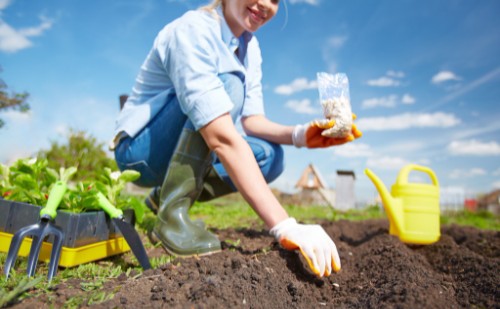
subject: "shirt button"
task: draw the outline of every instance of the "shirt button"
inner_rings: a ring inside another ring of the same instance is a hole
[[[239,40],[237,38],[233,38],[231,41],[232,44],[235,45],[239,45]]]

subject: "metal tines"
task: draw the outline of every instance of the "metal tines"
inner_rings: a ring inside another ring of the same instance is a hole
[[[32,236],[32,240],[31,247],[28,258],[27,275],[30,277],[34,275],[43,241],[48,235],[53,235],[54,237],[50,259],[48,275],[48,279],[51,280],[56,274],[62,248],[63,244],[64,234],[60,228],[52,223],[52,219],[46,217],[41,219],[39,223],[24,227],[14,234],[9,249],[5,264],[4,271],[7,278],[9,277],[9,273],[17,258],[20,247],[25,237]]]

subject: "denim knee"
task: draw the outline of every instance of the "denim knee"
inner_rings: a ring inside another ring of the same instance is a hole
[[[256,160],[267,183],[269,183],[273,181],[281,175],[284,169],[284,153],[283,149],[280,145],[254,137],[245,137],[251,148],[254,154]]]
[[[284,153],[283,149],[280,145],[257,138],[248,136],[244,139],[247,140],[266,182],[269,183],[275,180],[280,175],[281,175],[284,169]],[[213,167],[221,178],[232,188],[236,191],[236,188],[219,159],[215,157],[215,161]]]

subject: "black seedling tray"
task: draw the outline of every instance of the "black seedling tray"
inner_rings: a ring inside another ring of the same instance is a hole
[[[74,213],[63,210],[58,210],[54,223],[61,228],[64,233],[63,247],[75,248],[98,242],[104,241],[122,236],[121,232],[116,228],[109,217],[104,211],[96,211],[80,213]],[[25,203],[0,199],[0,232],[5,232],[10,234],[14,234],[21,228],[34,224],[39,223],[41,207]],[[127,222],[134,224],[134,211],[127,208],[124,212],[124,217]],[[46,241],[52,242],[51,236]]]

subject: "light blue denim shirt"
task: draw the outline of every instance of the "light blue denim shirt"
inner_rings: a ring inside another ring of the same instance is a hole
[[[232,72],[236,74],[244,81],[245,91],[245,100],[242,111],[242,116],[264,114],[261,79],[261,53],[257,39],[250,33],[246,32],[239,38],[234,37],[223,16],[219,7],[216,15],[202,10],[188,11],[184,15],[165,26],[158,34],[150,51],[141,68],[132,91],[117,120],[115,135],[124,132],[133,137],[159,112],[170,94],[175,93],[182,110],[189,118],[197,130],[223,114],[230,111],[233,105],[217,75],[224,73]],[[238,48],[239,60],[234,52]]]

